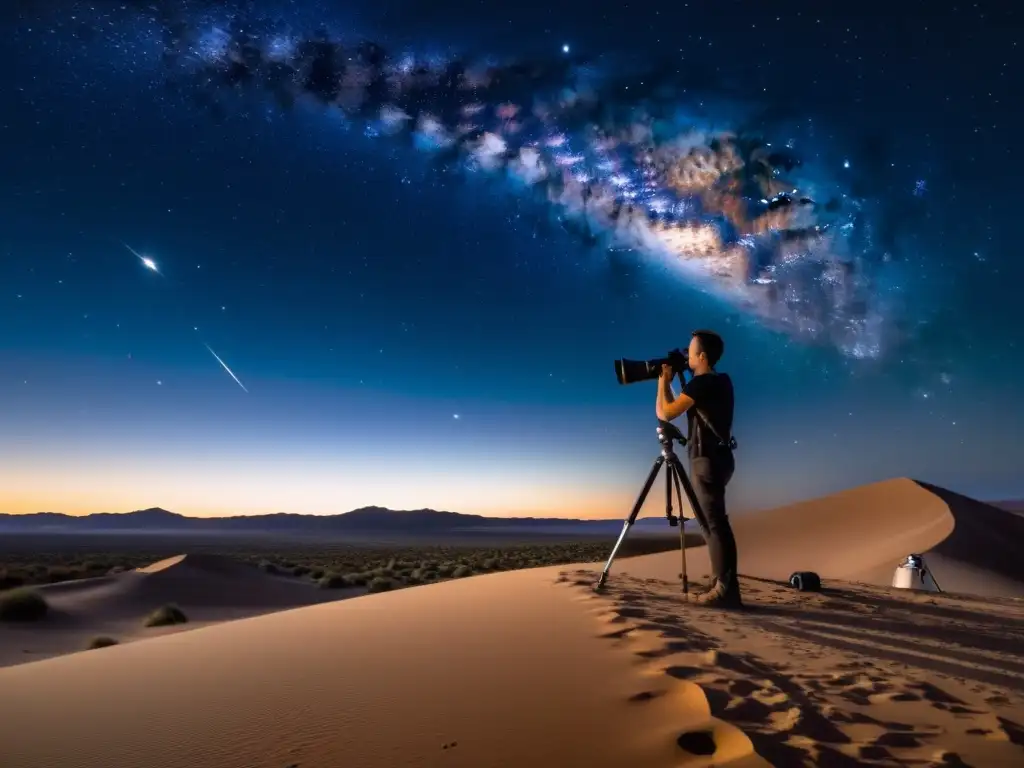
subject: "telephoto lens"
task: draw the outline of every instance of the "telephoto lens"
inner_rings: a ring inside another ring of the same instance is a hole
[[[678,348],[669,352],[666,357],[648,360],[634,360],[623,358],[614,361],[616,376],[619,384],[623,385],[656,379],[660,376],[662,365],[670,365],[676,374],[682,374],[688,367],[687,357]]]

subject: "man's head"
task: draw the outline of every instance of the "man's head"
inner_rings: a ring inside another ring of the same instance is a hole
[[[693,332],[688,351],[688,361],[690,369],[696,374],[704,373],[714,368],[724,352],[724,342],[718,334],[709,330],[698,330]]]

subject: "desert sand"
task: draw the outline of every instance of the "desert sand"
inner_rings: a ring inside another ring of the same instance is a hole
[[[162,573],[186,572],[196,609],[260,611],[262,615],[1,669],[0,765],[18,768],[139,767],[277,768],[439,766],[793,766],[1024,766],[1024,562],[1014,554],[1024,539],[1024,518],[910,480],[895,480],[736,520],[747,609],[722,612],[685,603],[679,586],[679,552],[621,560],[601,595],[590,589],[601,563],[504,573],[266,613],[296,604],[299,586],[211,559],[182,570],[189,557],[136,575],[134,585]],[[117,580],[86,587],[66,585],[64,610],[87,617],[89,601],[109,620],[132,605],[134,590]],[[945,593],[913,592],[889,588],[895,565],[909,553],[923,553]],[[826,583],[821,593],[798,593],[783,581],[793,570],[815,570]],[[687,550],[690,575],[707,571],[705,550]],[[153,582],[161,599],[188,602]],[[22,632],[61,632],[46,621]],[[227,604],[246,591],[248,605]]]
[[[0,629],[0,667],[33,661],[84,650],[92,638],[103,636],[114,638],[123,643],[185,631],[240,618],[341,599],[364,593],[366,589],[321,590],[308,581],[267,574],[254,567],[207,555],[188,555],[166,559],[145,568],[102,577],[57,583],[36,588],[46,599],[50,607],[50,616],[44,624],[5,624]],[[167,603],[177,605],[188,618],[188,623],[159,627],[144,627],[144,621],[148,614]]]

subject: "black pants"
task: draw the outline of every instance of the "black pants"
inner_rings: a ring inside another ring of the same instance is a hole
[[[724,451],[713,456],[690,458],[690,467],[692,484],[703,515],[703,521],[698,517],[708,548],[713,575],[729,589],[738,588],[738,558],[736,541],[726,512],[725,491],[735,469],[735,461],[731,451]]]

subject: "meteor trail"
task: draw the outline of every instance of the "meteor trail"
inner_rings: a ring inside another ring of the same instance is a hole
[[[247,389],[227,365],[208,344],[203,344],[214,357],[217,361],[224,369],[245,392],[248,393]]]
[[[118,241],[142,263],[144,267],[164,277],[154,260],[141,254],[124,241]],[[241,381],[221,358],[209,345],[204,343],[204,345],[215,359],[239,386],[244,392],[248,393],[247,389]]]
[[[145,267],[159,274],[160,274],[159,270],[155,262],[150,258],[142,255],[126,243],[122,242],[125,248],[127,249],[140,260]]]

